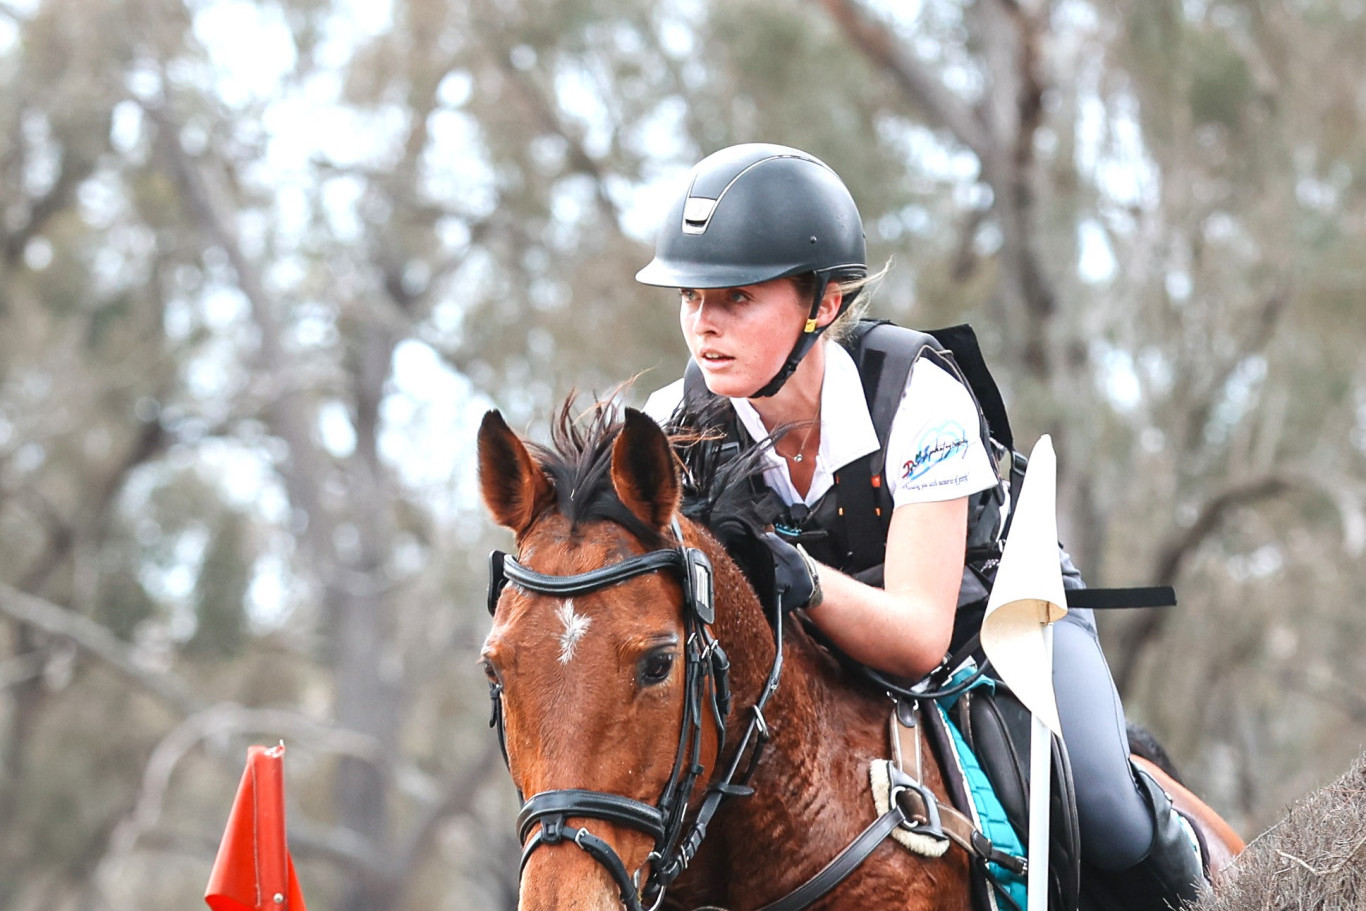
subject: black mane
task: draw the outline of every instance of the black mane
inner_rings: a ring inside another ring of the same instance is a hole
[[[562,404],[551,424],[549,446],[529,442],[528,447],[555,489],[557,510],[576,526],[597,521],[610,521],[623,527],[648,547],[655,548],[664,546],[664,539],[658,530],[651,528],[623,505],[617,496],[610,477],[612,446],[623,428],[621,405],[616,397],[594,402],[584,412],[577,414],[576,395],[571,393]]]
[[[573,393],[562,403],[550,427],[550,444],[527,443],[530,450],[555,488],[558,511],[576,525],[606,520],[618,524],[651,548],[664,547],[670,542],[657,530],[647,526],[620,502],[610,480],[612,447],[623,427],[624,406],[619,394],[594,402],[580,413]],[[677,459],[683,490],[682,514],[711,531],[726,540],[741,526],[746,530],[758,530],[758,522],[753,513],[750,480],[761,471],[760,447],[755,447],[738,457],[721,460],[716,433],[708,429],[719,424],[721,407],[729,408],[724,399],[698,410],[679,410],[663,427]]]

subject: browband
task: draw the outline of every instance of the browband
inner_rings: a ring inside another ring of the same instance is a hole
[[[518,562],[512,555],[495,549],[490,555],[490,578],[487,607],[492,616],[504,586],[510,581],[529,591],[556,596],[567,596],[591,592],[645,574],[671,568],[679,572],[689,606],[703,623],[711,624],[714,620],[712,569],[709,559],[698,548],[680,547],[653,551],[582,573],[570,575],[545,574],[529,569]]]

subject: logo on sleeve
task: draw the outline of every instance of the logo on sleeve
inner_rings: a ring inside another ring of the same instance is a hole
[[[911,459],[904,463],[901,469],[900,478],[903,482],[913,481],[921,477],[935,466],[955,456],[960,458],[965,457],[968,450],[968,438],[961,424],[955,421],[951,421],[928,429],[922,435],[915,448],[915,452]]]

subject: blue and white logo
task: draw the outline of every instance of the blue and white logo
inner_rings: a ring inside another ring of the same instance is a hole
[[[936,465],[956,456],[961,459],[966,456],[968,449],[968,439],[962,425],[954,420],[941,425],[927,429],[918,442],[913,457],[902,466],[900,477],[902,481],[912,481],[921,477]]]

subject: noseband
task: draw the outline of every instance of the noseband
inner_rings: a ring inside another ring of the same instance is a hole
[[[684,592],[683,620],[685,635],[684,717],[672,771],[663,792],[654,805],[612,793],[581,789],[546,790],[525,800],[518,817],[519,835],[524,845],[521,870],[538,847],[570,841],[599,861],[620,889],[622,903],[628,911],[644,911],[643,899],[654,909],[662,902],[666,889],[689,864],[702,840],[708,823],[723,797],[752,793],[746,785],[768,736],[761,709],[776,685],[781,652],[749,726],[727,772],[711,785],[684,837],[689,797],[703,769],[700,760],[703,709],[708,710],[718,731],[717,757],[723,755],[730,702],[728,658],[709,630],[714,618],[713,572],[709,559],[701,550],[685,545],[677,520],[671,525],[677,546],[655,550],[576,575],[543,574],[527,568],[510,555],[495,550],[491,555],[488,606],[491,615],[508,581],[529,592],[561,597],[590,593],[644,574],[668,570],[678,573]],[[642,886],[638,872],[631,874],[611,845],[585,828],[566,825],[569,817],[600,820],[644,832],[654,839],[649,876]],[[501,684],[491,682],[492,718],[507,762]],[[756,746],[740,783],[734,781],[742,755],[752,738]]]

